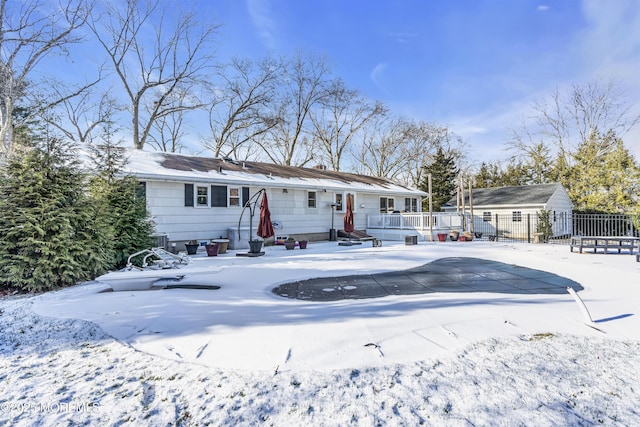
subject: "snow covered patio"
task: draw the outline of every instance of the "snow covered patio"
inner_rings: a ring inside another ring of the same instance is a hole
[[[531,424],[633,424],[639,420],[640,322],[640,267],[630,255],[574,254],[565,246],[473,242],[421,243],[415,247],[385,242],[382,247],[360,246],[342,247],[333,242],[311,243],[306,250],[287,251],[281,246],[267,247],[265,256],[256,258],[236,257],[233,252],[217,257],[197,256],[187,267],[177,270],[188,284],[219,285],[219,290],[172,289],[100,293],[103,284],[88,284],[35,297],[0,300],[2,315],[0,421],[16,425],[46,425],[66,421],[114,424],[128,420],[144,425],[176,424],[298,424],[327,425],[364,424]],[[581,310],[569,293],[438,292],[317,302],[280,297],[271,291],[275,286],[312,278],[376,274],[416,268],[438,259],[470,257],[547,272],[583,286],[579,293],[600,331],[585,325]],[[16,402],[25,402],[25,395],[30,403],[55,402],[92,405],[87,411],[24,410],[16,413]]]

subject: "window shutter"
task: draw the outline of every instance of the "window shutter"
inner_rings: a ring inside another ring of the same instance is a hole
[[[138,184],[136,194],[136,198],[141,198],[145,200],[146,202],[146,182],[142,181],[140,182],[138,182]]]
[[[244,207],[248,201],[249,199],[249,187],[242,187],[242,207]]]
[[[211,185],[211,207],[227,207],[227,186],[219,186]]]
[[[194,206],[194,185],[192,184],[185,184],[185,206]]]

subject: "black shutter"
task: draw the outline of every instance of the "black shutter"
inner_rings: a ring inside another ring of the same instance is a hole
[[[249,199],[249,187],[242,187],[242,206],[244,207],[248,201]]]
[[[211,207],[227,207],[227,186],[219,186],[211,185]]]
[[[146,182],[142,181],[143,182],[138,182],[138,184],[136,194],[136,198],[141,198],[145,200],[146,202]]]
[[[192,184],[185,184],[185,206],[194,206],[194,185]]]

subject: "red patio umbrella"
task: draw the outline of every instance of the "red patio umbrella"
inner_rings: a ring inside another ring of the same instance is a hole
[[[274,236],[275,233],[273,227],[270,217],[270,212],[268,207],[268,203],[267,194],[265,190],[262,196],[260,207],[260,217],[257,231],[257,235],[265,239]]]
[[[346,212],[344,218],[344,232],[350,233],[354,231],[354,218],[352,204],[352,195],[347,193]]]

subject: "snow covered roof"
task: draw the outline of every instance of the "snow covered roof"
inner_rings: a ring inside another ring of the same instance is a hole
[[[548,184],[541,184],[521,186],[509,186],[490,188],[480,188],[472,190],[473,206],[494,206],[543,205],[549,202],[554,193],[560,188],[564,189],[560,183],[552,183]],[[456,207],[456,199],[452,198],[445,206],[450,207]],[[465,193],[465,203],[469,204],[469,196]]]
[[[149,152],[141,150],[127,150],[128,163],[124,168],[126,173],[130,173],[142,180],[167,180],[187,182],[195,181],[213,183],[261,186],[266,187],[319,189],[401,194],[416,196],[427,196],[425,192],[402,185],[385,178],[319,169],[279,165],[257,162],[201,157],[161,152]]]

